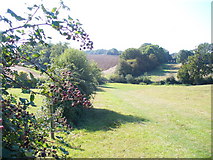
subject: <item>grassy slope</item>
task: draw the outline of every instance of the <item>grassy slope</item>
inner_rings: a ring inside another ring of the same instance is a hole
[[[82,147],[72,150],[67,148],[70,152],[72,157],[94,157],[98,158],[111,157],[118,158],[129,157],[133,157],[137,158],[142,157],[150,158],[159,157],[165,157],[169,158],[173,157],[190,158],[195,157],[199,158],[204,157],[210,157],[211,145],[211,124],[210,85],[200,86],[145,86],[126,84],[109,84],[102,87],[100,92],[96,95],[94,103],[95,108],[86,113],[80,125],[79,129],[74,130],[71,135],[66,136],[66,140],[70,142],[73,145]]]
[[[181,65],[179,64],[164,64],[162,65],[161,65],[154,70],[150,72],[148,72],[148,74],[150,77],[152,81],[156,81],[165,80],[167,77],[174,76],[176,79],[177,73]]]

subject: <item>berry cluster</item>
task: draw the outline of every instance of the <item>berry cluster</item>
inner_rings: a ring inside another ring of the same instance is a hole
[[[60,84],[58,85],[54,84],[50,84],[49,86],[53,101],[53,104],[65,103],[67,104],[69,103],[71,107],[75,107],[79,105],[84,106],[82,107],[88,108],[92,106],[91,102],[86,98],[86,95],[83,95],[80,90],[76,87],[75,87],[73,83],[66,78],[67,77],[69,77],[73,74],[69,71],[65,71],[67,72],[62,72],[62,77],[66,79],[62,80]]]
[[[9,150],[11,151],[11,153],[15,152],[19,150],[19,152],[21,147],[22,149],[22,154],[20,151],[18,156],[18,157],[22,157],[26,156],[27,152],[31,157],[45,155],[57,157],[57,154],[53,152],[51,148],[44,148],[43,150],[43,146],[46,142],[47,144],[47,139],[45,137],[48,135],[46,131],[40,127],[43,124],[39,124],[34,115],[35,114],[30,113],[24,109],[21,103],[16,104],[9,99],[4,99],[6,100],[1,100],[3,124],[4,128],[2,132],[3,132],[3,146]],[[42,148],[42,150],[39,149]]]

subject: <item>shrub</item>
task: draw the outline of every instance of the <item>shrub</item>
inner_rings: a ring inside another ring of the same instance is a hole
[[[68,70],[72,72],[73,81],[75,81],[77,86],[81,91],[82,93],[87,95],[88,96],[92,94],[97,88],[97,86],[100,82],[101,84],[101,71],[97,66],[95,63],[89,63],[88,59],[86,58],[86,54],[82,51],[75,49],[69,48],[71,49],[66,49],[64,53],[63,53],[56,59],[55,59],[53,64],[51,65],[55,68],[57,68],[59,73],[65,70]]]
[[[109,79],[110,79],[111,82],[124,83],[126,83],[126,80],[124,76],[123,75],[115,74],[113,75],[111,75]]]
[[[149,77],[145,75],[146,76],[140,76],[135,78],[135,80],[137,83],[138,85],[140,83],[151,84],[152,82]]]
[[[127,74],[125,77],[125,78],[128,84],[129,83],[135,84],[136,83],[135,79],[131,74]]]
[[[177,81],[176,80],[174,77],[174,76],[169,76],[171,77],[167,77],[165,81],[166,84],[181,84]]]

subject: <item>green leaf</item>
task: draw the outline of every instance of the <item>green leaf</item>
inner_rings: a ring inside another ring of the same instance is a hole
[[[55,7],[54,7],[51,12],[55,12],[57,8]]]
[[[28,89],[22,89],[22,93],[27,94],[29,94],[31,91]]]
[[[40,54],[39,53],[35,53],[31,56],[34,58],[36,58],[40,56]]]
[[[17,19],[16,20],[20,21],[25,20],[27,19],[22,18],[22,17],[15,14],[12,10],[8,9],[7,12],[8,13],[13,17]]]
[[[35,79],[34,75],[30,72],[29,72],[31,80],[35,80]]]
[[[33,102],[35,98],[35,96],[36,95],[32,94],[30,96],[30,101]]]
[[[24,98],[19,98],[19,100],[24,104],[28,104],[25,102],[28,102],[28,100]]]
[[[50,64],[46,62],[42,65],[46,65],[45,66]]]
[[[68,18],[68,20],[72,21],[73,19],[73,17],[72,19],[69,15]]]

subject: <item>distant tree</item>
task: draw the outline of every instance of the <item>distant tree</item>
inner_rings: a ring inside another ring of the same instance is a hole
[[[120,55],[120,53],[117,49],[113,48],[107,51],[107,55]]]
[[[205,63],[205,59],[203,55],[195,54],[194,56],[190,56],[187,62],[181,66],[180,71],[179,69],[178,74],[177,76],[179,80],[183,83],[190,84],[202,84],[205,78],[206,77],[213,72],[213,69],[212,64],[207,64]]]
[[[159,65],[159,62],[157,56],[154,54],[150,54],[149,56],[149,60],[150,60],[152,64],[152,68],[154,68]]]
[[[51,58],[49,59],[53,62],[56,57],[57,60],[58,56],[60,56],[65,50],[66,49],[68,48],[68,44],[66,43],[61,43],[60,41],[60,43],[53,45],[52,46],[50,50],[51,53],[49,58]]]
[[[142,54],[140,50],[135,48],[128,48],[130,49],[126,49],[120,56],[121,58],[126,60],[129,59],[136,59],[137,57],[137,59],[143,56],[142,55]]]
[[[213,53],[213,44],[205,43],[201,43],[203,44],[198,45],[198,47],[194,50],[196,54],[202,54]]]
[[[132,68],[130,64],[125,60],[124,59],[120,59],[119,63],[117,67],[117,71],[118,75],[125,75],[133,73],[132,72]]]
[[[141,50],[143,50],[141,49],[145,47],[153,44],[150,43],[146,43],[142,44],[139,48]]]
[[[194,55],[192,51],[185,50],[181,50],[178,52],[177,61],[179,63],[185,64],[187,61],[189,56],[190,56]]]
[[[159,64],[165,63],[168,62],[169,58],[169,52],[163,48],[158,46],[159,45],[145,44],[147,45],[143,45],[138,49],[143,53],[141,54],[145,54],[148,55],[153,54],[157,57]]]
[[[115,48],[113,48],[109,50],[104,49],[90,50],[84,51],[88,54],[92,54],[101,55],[119,55],[123,52],[121,51],[119,51]]]

